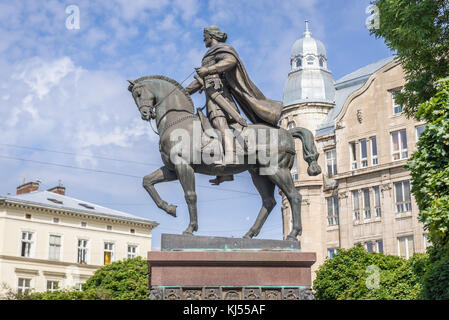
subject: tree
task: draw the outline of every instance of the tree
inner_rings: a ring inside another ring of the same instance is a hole
[[[21,295],[9,295],[8,297],[12,299],[29,300],[147,300],[149,295],[148,282],[148,265],[146,261],[140,257],[114,262],[97,270],[92,277],[91,277],[83,284],[82,291],[65,289],[52,292],[38,292]]]
[[[379,28],[374,28],[369,31],[379,38],[384,38],[388,47],[397,53],[397,57],[401,63],[406,75],[406,84],[403,91],[395,97],[398,103],[404,106],[404,110],[409,116],[413,116],[418,106],[436,94],[436,80],[449,76],[449,0],[377,0],[372,3],[379,9]]]
[[[408,260],[395,256],[378,253],[368,253],[360,244],[350,249],[342,249],[331,259],[326,260],[317,272],[317,277],[314,282],[313,287],[315,291],[315,298],[319,300],[402,300],[419,299],[422,287],[420,280],[426,269],[427,256],[423,254],[416,255],[412,258]]]
[[[420,106],[416,115],[418,119],[427,121],[426,128],[420,137],[418,144],[418,151],[414,153],[407,164],[407,168],[411,170],[412,184],[412,191],[416,199],[420,211],[419,218],[428,230],[428,236],[433,244],[449,250],[449,77],[439,82],[439,92],[431,99]]]
[[[83,286],[83,290],[94,290],[101,291],[108,299],[115,300],[147,300],[149,295],[148,283],[149,275],[147,261],[139,257],[115,262],[96,271],[95,274],[86,281]]]

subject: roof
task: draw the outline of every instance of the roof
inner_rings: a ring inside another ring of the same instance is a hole
[[[4,200],[8,202],[24,204],[25,205],[36,206],[59,210],[65,210],[94,216],[107,217],[114,219],[124,220],[157,226],[158,223],[145,218],[139,217],[123,212],[104,207],[102,206],[74,198],[47,191],[37,191],[24,194],[11,196],[12,195],[5,196],[1,196],[0,200]]]
[[[361,88],[372,74],[394,60],[395,56],[392,56],[363,67],[335,81],[335,106],[328,114],[324,121],[318,127],[315,134],[317,137],[332,133],[334,132],[335,124],[335,120],[340,113],[346,101],[351,94]]]

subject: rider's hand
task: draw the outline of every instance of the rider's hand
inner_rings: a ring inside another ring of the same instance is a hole
[[[198,67],[200,68],[195,68],[195,69],[199,76],[203,78],[208,75],[208,69],[204,67]]]

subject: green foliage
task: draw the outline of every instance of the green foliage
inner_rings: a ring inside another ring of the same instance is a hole
[[[342,249],[331,259],[326,260],[317,272],[317,277],[314,282],[315,297],[319,300],[403,300],[418,299],[420,295],[421,289],[420,279],[425,271],[427,263],[427,255],[415,255],[411,260],[406,260],[396,256],[386,255],[378,253],[369,253],[360,245],[350,249]]]
[[[94,275],[86,281],[83,286],[83,290],[94,290],[101,291],[108,299],[115,300],[147,300],[149,295],[148,282],[148,266],[147,261],[139,257],[115,262],[96,271]]]
[[[437,300],[449,300],[449,253],[446,249],[439,247],[433,246],[428,250],[429,254],[429,265],[425,274],[423,278],[423,289],[422,296],[424,299]]]
[[[418,119],[427,121],[426,129],[421,136],[418,145],[418,151],[413,154],[408,163],[407,168],[411,170],[412,184],[412,192],[416,199],[420,211],[419,218],[424,224],[428,232],[429,238],[433,243],[449,250],[449,78],[439,81],[439,91],[434,97],[424,104],[421,104],[416,115]]]
[[[407,82],[403,92],[396,97],[399,104],[404,105],[407,115],[414,115],[419,104],[428,100],[437,93],[436,80],[449,76],[449,0],[377,0],[372,2],[379,8],[380,29],[371,29],[372,34],[379,38],[384,38],[387,46],[395,52],[405,71]]]
[[[148,265],[146,261],[140,257],[114,262],[97,270],[83,285],[82,291],[74,290],[60,290],[52,292],[41,292],[31,293],[24,295],[15,295],[12,299],[27,300],[147,300],[149,295],[148,284]]]
[[[18,300],[99,300],[103,297],[95,290],[88,290],[84,291],[63,289],[61,290],[50,292],[49,291],[45,292],[37,292],[21,295],[19,295],[15,298]]]

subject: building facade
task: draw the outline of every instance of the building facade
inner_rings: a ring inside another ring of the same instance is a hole
[[[156,222],[66,196],[64,187],[59,186],[47,191],[39,191],[37,182],[29,182],[17,188],[17,195],[0,197],[0,284],[3,290],[11,290],[20,293],[33,289],[36,291],[55,290],[59,288],[79,288],[99,268],[112,262],[139,256],[146,257],[146,253],[151,250],[151,230],[158,225]]]
[[[424,252],[427,242],[422,223],[418,222],[418,209],[411,193],[410,174],[404,167],[409,157],[416,149],[416,143],[425,127],[423,123],[407,118],[393,96],[405,85],[404,71],[393,56],[364,67],[334,82],[327,66],[324,45],[313,38],[307,26],[303,37],[294,44],[292,50],[292,67],[285,86],[283,99],[284,107],[281,119],[281,126],[287,128],[297,126],[306,128],[314,132],[316,145],[320,154],[319,163],[324,173],[313,178],[307,175],[307,164],[302,158],[300,141],[296,142],[297,154],[296,165],[291,171],[296,185],[303,197],[302,210],[303,233],[300,238],[302,250],[317,252],[317,262],[314,266],[314,270],[341,248],[350,248],[360,242],[367,250],[409,258],[414,252]],[[287,199],[283,198],[282,208],[285,236],[291,228],[291,213]]]

